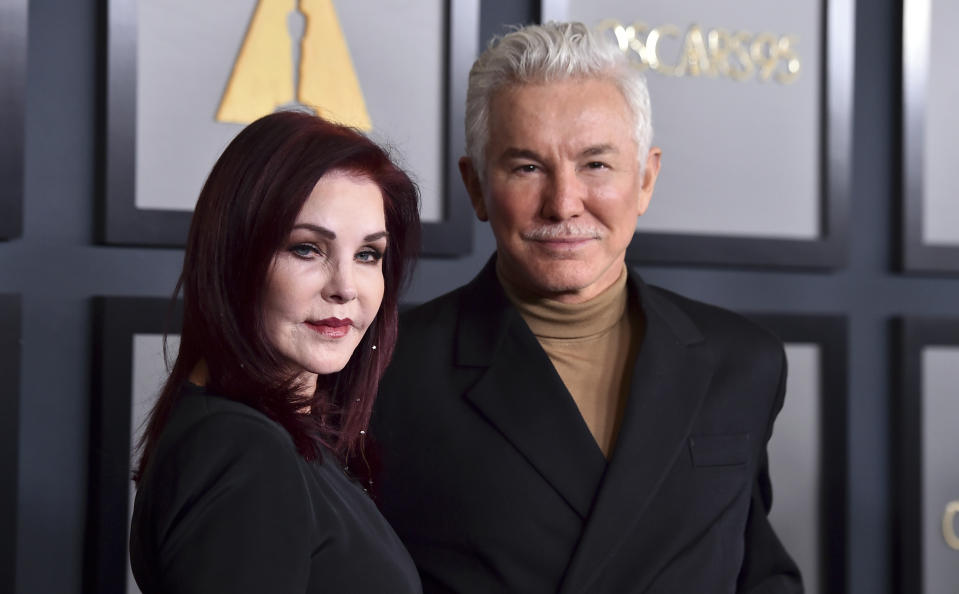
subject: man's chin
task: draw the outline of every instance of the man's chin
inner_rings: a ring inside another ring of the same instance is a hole
[[[528,257],[521,259],[508,259],[501,256],[497,264],[500,271],[511,283],[534,295],[550,298],[561,298],[565,296],[575,296],[584,291],[589,293],[591,288],[602,279],[604,268],[589,259],[577,258]]]
[[[529,266],[522,270],[519,281],[535,294],[562,301],[576,302],[590,299],[601,292],[618,278],[622,264],[615,267],[615,273],[606,273],[611,269],[580,260],[538,260],[533,266]]]
[[[535,293],[546,297],[555,299],[563,296],[576,295],[589,287],[596,280],[590,275],[581,273],[577,274],[572,274],[567,271],[556,271],[552,274],[544,271],[537,271],[537,273],[529,275],[526,280],[527,286]]]

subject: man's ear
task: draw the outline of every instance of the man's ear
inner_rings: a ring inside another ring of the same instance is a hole
[[[652,147],[649,151],[644,168],[642,181],[639,194],[638,215],[644,214],[648,207],[651,199],[660,168],[662,150],[657,147]]]
[[[468,157],[464,156],[459,159],[458,163],[461,177],[469,195],[475,214],[480,221],[488,221],[488,217],[481,187],[479,175],[473,165],[472,160]]]

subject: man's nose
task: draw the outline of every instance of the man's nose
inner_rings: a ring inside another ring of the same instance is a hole
[[[581,179],[577,175],[575,169],[571,168],[558,168],[552,172],[550,183],[546,188],[542,200],[541,216],[545,219],[553,221],[563,221],[580,215],[583,211],[587,190]]]
[[[352,259],[344,262],[341,258],[331,267],[330,274],[327,281],[321,290],[321,294],[324,299],[336,303],[346,303],[356,298],[357,294],[354,277],[353,264]]]

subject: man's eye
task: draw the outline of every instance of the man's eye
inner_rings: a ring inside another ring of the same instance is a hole
[[[538,167],[533,164],[524,164],[517,167],[515,171],[522,173],[532,173],[537,171]]]
[[[608,168],[608,165],[606,163],[597,161],[593,161],[588,163],[587,164],[587,168],[592,169],[599,169]]]

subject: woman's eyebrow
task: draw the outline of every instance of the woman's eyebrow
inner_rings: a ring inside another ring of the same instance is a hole
[[[336,240],[336,233],[322,226],[309,223],[299,223],[294,225],[293,229],[307,229],[332,240]],[[370,234],[364,237],[364,241],[369,242],[375,241],[381,238],[388,237],[388,232],[384,230]]]
[[[375,241],[381,238],[388,238],[388,231],[381,231],[366,236],[363,241],[370,242]]]
[[[331,240],[336,239],[336,234],[331,230],[321,226],[309,223],[299,223],[294,225],[293,229],[306,229],[317,233]]]

